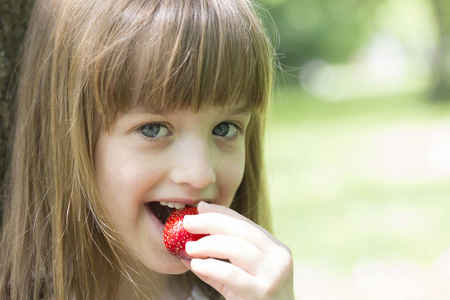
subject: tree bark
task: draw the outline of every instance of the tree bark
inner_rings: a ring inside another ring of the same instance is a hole
[[[0,0],[0,206],[1,211],[3,206],[3,190],[5,182],[6,172],[6,168],[8,161],[8,147],[10,139],[10,132],[12,124],[12,112],[14,105],[14,93],[18,58],[22,47],[24,37],[32,6],[34,2],[33,0]]]
[[[449,17],[450,15],[450,9],[446,0],[430,0],[433,8],[438,31],[438,42],[435,53],[434,62],[434,84],[431,93],[431,100],[436,101],[450,101],[450,25]]]

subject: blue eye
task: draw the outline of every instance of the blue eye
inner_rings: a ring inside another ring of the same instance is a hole
[[[224,123],[226,122],[222,123],[221,123],[214,127],[213,131],[212,131],[214,135],[216,135],[230,139],[236,138],[238,136],[239,132],[239,131],[238,127],[230,123]]]
[[[140,128],[139,127],[139,132],[143,134],[145,136],[149,138],[158,138],[167,136],[171,133],[170,132],[166,126],[162,124],[155,123],[153,124],[148,124]]]

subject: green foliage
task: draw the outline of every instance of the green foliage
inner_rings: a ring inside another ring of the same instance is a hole
[[[353,53],[367,38],[372,27],[376,10],[384,2],[379,0],[367,0],[363,1],[353,0],[341,0],[337,2],[332,0],[260,0],[272,16],[279,31],[280,38],[278,52],[280,56],[282,65],[286,66],[287,72],[291,68],[296,68],[312,59],[322,59],[332,63],[342,62],[348,59]]]

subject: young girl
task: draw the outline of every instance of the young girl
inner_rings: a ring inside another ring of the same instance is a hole
[[[23,56],[17,98],[17,115],[1,244],[0,299],[216,299],[293,299],[292,258],[289,249],[262,227],[268,227],[268,213],[264,185],[262,143],[264,118],[271,85],[273,50],[249,0],[42,0],[35,3]],[[186,252],[193,260],[183,260],[172,255],[163,247],[163,221],[156,217],[168,206],[182,207],[186,205],[197,206],[200,214],[184,218],[185,228],[190,232],[210,235],[186,245]]]

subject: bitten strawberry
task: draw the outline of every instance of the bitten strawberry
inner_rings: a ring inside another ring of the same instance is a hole
[[[183,220],[185,215],[193,215],[198,214],[197,208],[195,207],[186,206],[186,207],[180,210],[175,209],[170,215],[166,221],[163,234],[163,238],[165,246],[170,253],[180,258],[185,259],[192,259],[185,253],[185,244],[189,241],[195,241],[207,235],[201,234],[192,234],[186,231],[183,226]]]

